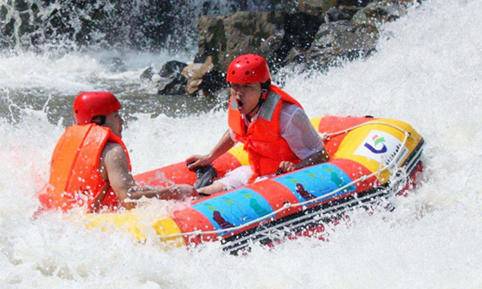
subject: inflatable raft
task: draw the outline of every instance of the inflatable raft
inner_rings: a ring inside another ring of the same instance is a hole
[[[88,216],[88,227],[101,228],[113,225],[127,230],[140,240],[155,234],[163,241],[178,246],[194,245],[203,242],[220,240],[225,250],[233,252],[246,248],[254,241],[269,245],[281,236],[303,235],[322,230],[324,223],[334,216],[355,206],[376,202],[404,191],[422,168],[421,157],[424,142],[422,137],[408,124],[397,120],[368,117],[343,117],[327,116],[312,119],[312,123],[321,135],[330,158],[328,162],[251,184],[245,187],[227,192],[222,192],[194,201],[192,205],[175,211],[167,218],[153,219],[150,226],[142,225],[135,212],[97,214]],[[178,163],[137,175],[136,181],[149,185],[162,186],[172,182],[193,184],[196,179],[195,174],[187,169],[185,163]],[[242,147],[236,146],[213,163],[219,177],[241,165],[247,165],[247,156]]]

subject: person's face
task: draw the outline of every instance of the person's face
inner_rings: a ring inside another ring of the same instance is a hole
[[[106,120],[104,125],[110,128],[114,134],[115,134],[120,137],[122,137],[122,130],[124,121],[120,115],[118,111],[117,111],[106,116]]]
[[[230,84],[230,93],[231,95],[237,103],[239,112],[246,115],[251,112],[257,105],[261,96],[261,92],[262,92],[260,83],[255,83],[251,84]]]

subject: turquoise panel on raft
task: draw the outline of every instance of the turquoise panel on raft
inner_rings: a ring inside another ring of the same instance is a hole
[[[327,198],[329,198],[351,192],[354,192],[356,189],[355,185],[351,185],[337,193],[333,194],[330,193],[352,182],[352,180],[345,172],[335,165],[327,163],[323,163],[315,166],[310,167],[288,174],[276,178],[273,180],[289,188],[297,198],[300,203],[318,197],[326,195]]]
[[[272,212],[272,208],[268,202],[258,193],[248,188],[242,188],[227,194],[223,195],[206,200],[196,204],[192,207],[207,217],[216,229],[225,229],[241,225],[268,214]],[[219,235],[223,235],[227,233],[222,233]]]

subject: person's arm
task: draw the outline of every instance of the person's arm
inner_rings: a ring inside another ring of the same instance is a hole
[[[283,138],[285,139],[292,150],[301,160],[298,164],[287,161],[281,162],[277,174],[288,172],[327,161],[328,159],[328,154],[324,147],[321,139],[303,110],[293,105],[283,107],[281,122],[282,121],[281,133]]]
[[[209,154],[205,155],[194,155],[186,159],[187,166],[191,171],[199,167],[211,164],[215,160],[234,146],[235,142],[231,137],[229,130],[227,130],[223,135],[216,145]]]
[[[329,157],[328,154],[324,148],[322,150],[314,153],[296,164],[292,163],[293,162],[285,161],[281,162],[279,168],[276,172],[276,174],[280,174],[293,171],[296,170],[309,166],[321,163],[328,161]]]
[[[109,143],[104,150],[103,155],[103,164],[105,169],[105,173],[112,189],[118,198],[121,205],[125,208],[130,209],[135,207],[135,203],[129,200],[136,200],[143,197],[165,199],[179,199],[183,197],[186,192],[178,188],[178,186],[172,186],[165,188],[145,187],[136,185],[136,183],[128,168],[128,162],[125,153],[120,145],[112,143]]]
[[[299,169],[304,167],[313,165],[321,163],[328,161],[329,157],[324,147],[323,147],[321,151],[316,152],[304,159],[299,162],[299,163],[295,165],[295,169]]]

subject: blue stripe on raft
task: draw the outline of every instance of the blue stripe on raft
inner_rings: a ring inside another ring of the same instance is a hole
[[[299,202],[305,201],[328,194],[339,188],[353,181],[345,172],[335,165],[327,163],[322,164],[310,167],[285,175],[276,178],[273,180],[289,188],[297,198]],[[326,199],[336,196],[355,191],[356,187],[352,185],[335,194],[326,197]]]
[[[258,193],[248,188],[242,188],[227,194],[221,195],[196,204],[192,207],[207,217],[216,229],[225,229],[247,223],[248,222],[271,213],[273,210],[269,203]],[[219,234],[224,235],[225,233]]]

